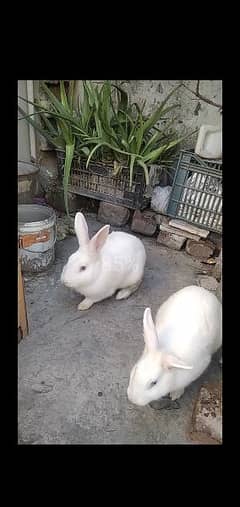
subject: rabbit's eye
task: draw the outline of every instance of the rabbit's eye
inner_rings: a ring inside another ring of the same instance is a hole
[[[82,266],[81,268],[80,266],[80,271],[84,271],[86,268],[86,266]]]
[[[149,387],[151,388],[157,384],[157,380],[155,381],[153,381],[151,382]]]

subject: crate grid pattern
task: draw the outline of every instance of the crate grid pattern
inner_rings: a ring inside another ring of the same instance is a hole
[[[133,183],[130,191],[129,168],[123,168],[120,174],[116,177],[112,176],[113,167],[100,162],[91,162],[86,169],[86,162],[77,157],[73,159],[69,182],[68,190],[73,193],[125,206],[134,209],[140,208],[146,205],[147,200],[144,196],[145,188],[145,183],[143,171],[139,168],[136,168],[133,175]],[[61,173],[63,171],[64,157],[64,153],[57,152],[58,166]]]
[[[222,161],[204,159],[189,151],[185,150],[181,150],[178,162],[168,205],[167,214],[172,217],[180,219],[184,221],[214,232],[222,233]]]

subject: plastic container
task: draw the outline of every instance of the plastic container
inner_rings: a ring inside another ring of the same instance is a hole
[[[201,125],[195,149],[196,154],[203,158],[212,159],[222,159],[222,130],[219,126],[205,125]]]

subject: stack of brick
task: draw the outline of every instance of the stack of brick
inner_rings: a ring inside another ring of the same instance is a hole
[[[212,260],[212,255],[221,249],[221,240],[218,238],[212,241],[210,232],[177,219],[172,219],[164,215],[155,212],[151,210],[143,210],[145,211],[136,210],[133,214],[131,225],[131,229],[133,233],[141,234],[147,236],[152,236],[157,235],[157,243],[176,250],[180,250],[184,248],[187,253],[192,256],[203,261]],[[101,222],[108,223],[115,226],[122,226],[126,225],[130,217],[130,211],[125,207],[105,202],[101,202],[99,207],[98,218]],[[221,263],[221,257],[215,268],[216,273]],[[215,275],[216,279],[219,276]]]

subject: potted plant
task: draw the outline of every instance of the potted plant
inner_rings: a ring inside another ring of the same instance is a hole
[[[78,98],[77,106],[74,105],[74,81],[70,81],[68,93],[66,93],[64,82],[60,80],[60,98],[56,97],[44,82],[42,87],[49,101],[49,107],[38,102],[34,102],[35,113],[41,121],[37,121],[30,116],[23,116],[56,148],[60,167],[63,167],[63,183],[66,209],[68,213],[67,190],[80,194],[121,203],[133,208],[140,207],[144,204],[144,195],[146,188],[149,184],[149,168],[152,164],[168,160],[172,155],[177,145],[187,136],[179,137],[172,128],[173,120],[168,119],[167,114],[180,105],[167,106],[170,97],[176,92],[176,88],[171,92],[157,109],[149,116],[143,115],[143,109],[136,104],[130,104],[127,93],[120,87],[105,80],[101,87],[89,81],[82,81],[83,90],[82,98]],[[117,93],[115,100],[113,95],[114,89]]]

